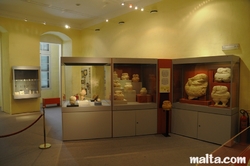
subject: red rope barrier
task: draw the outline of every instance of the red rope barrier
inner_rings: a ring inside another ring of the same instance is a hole
[[[14,133],[9,134],[0,136],[0,138],[2,138],[12,136],[22,132],[26,130],[36,123],[43,115],[42,113],[32,124],[21,130]]]

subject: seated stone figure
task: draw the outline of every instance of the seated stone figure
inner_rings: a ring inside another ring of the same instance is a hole
[[[215,81],[220,82],[230,82],[231,76],[231,69],[229,68],[218,68],[217,71],[214,76]]]
[[[226,107],[229,99],[230,97],[230,93],[228,92],[228,88],[226,86],[222,86],[218,85],[219,86],[214,86],[212,91],[211,94],[212,100],[216,103],[213,105],[217,106],[221,106]]]
[[[188,99],[197,99],[197,98],[202,96],[206,94],[207,87],[208,83],[207,80],[208,78],[206,74],[202,73],[200,74],[198,74],[193,77],[189,78],[185,86],[185,90],[188,96]]]

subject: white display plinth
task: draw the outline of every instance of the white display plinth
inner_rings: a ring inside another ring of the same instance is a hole
[[[91,105],[89,104],[91,103],[87,100],[79,100],[78,103],[79,107],[83,107]]]
[[[124,90],[123,95],[124,93],[124,98],[129,102],[136,102],[136,90]]]

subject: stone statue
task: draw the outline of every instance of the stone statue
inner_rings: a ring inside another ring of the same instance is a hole
[[[164,100],[162,106],[163,109],[166,110],[170,110],[172,107],[172,105],[170,101],[168,100]]]
[[[75,96],[71,96],[69,100],[71,105],[75,105],[76,101],[76,97]]]
[[[188,80],[185,86],[185,90],[188,96],[188,99],[193,100],[191,99],[195,99],[202,96],[206,94],[207,87],[208,83],[207,80],[208,78],[206,74],[200,73],[202,74],[198,74],[193,77],[189,78],[188,79]]]
[[[214,76],[215,81],[220,82],[230,82],[231,76],[231,69],[229,68],[218,68],[217,71]]]
[[[132,81],[135,82],[139,82],[139,74],[133,74]]]
[[[214,86],[212,91],[211,94],[212,100],[216,103],[213,105],[218,106],[228,107],[227,106],[227,104],[230,97],[230,93],[228,92],[228,88],[226,86],[222,86],[218,85],[219,86]]]
[[[86,89],[84,88],[82,88],[81,92],[79,94],[79,100],[84,100],[85,98],[86,93]]]

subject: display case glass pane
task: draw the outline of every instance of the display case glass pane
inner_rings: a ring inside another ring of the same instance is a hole
[[[114,61],[113,78],[113,102],[116,109],[116,106],[121,107],[118,109],[126,109],[130,106],[135,109],[135,106],[139,106],[143,105],[145,107],[149,106],[153,108],[156,106],[157,90],[157,86],[156,82],[157,78],[157,63],[151,63],[143,62],[131,59],[127,61],[120,60]]]
[[[195,62],[193,63],[188,61],[186,64],[184,60],[182,63],[180,63],[173,61],[173,98],[173,103],[179,102],[184,103],[199,105],[210,106],[222,108],[231,108],[238,107],[238,99],[239,73],[239,63],[240,62],[226,59],[218,62],[216,62],[216,56],[214,59],[207,62],[199,62]]]
[[[111,90],[111,80],[110,76],[111,68],[110,64],[100,64],[96,65],[90,64],[84,64],[70,65],[62,66],[62,93],[64,101],[63,102],[63,107],[78,107],[101,106],[111,106],[110,100]]]

